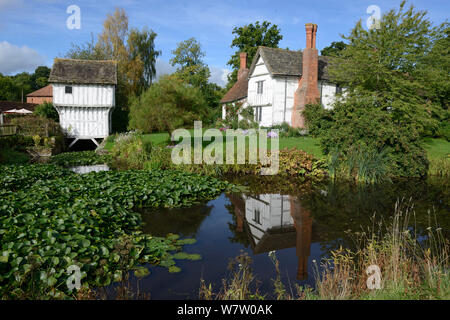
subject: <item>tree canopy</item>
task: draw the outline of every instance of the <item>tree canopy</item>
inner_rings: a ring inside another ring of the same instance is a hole
[[[349,34],[343,37],[347,42],[347,46],[336,56],[330,62],[329,71],[331,79],[348,89],[348,94],[353,94],[377,97],[383,102],[379,107],[386,109],[394,120],[399,123],[412,124],[423,134],[436,130],[438,124],[431,116],[434,110],[443,108],[442,104],[436,98],[433,102],[432,96],[445,96],[443,92],[436,94],[429,82],[430,71],[440,75],[441,79],[448,79],[449,69],[445,70],[445,66],[440,65],[441,61],[434,61],[431,57],[433,48],[442,54],[444,48],[437,40],[444,42],[443,32],[439,33],[426,17],[426,12],[416,10],[412,5],[407,9],[403,0],[398,10],[392,9],[381,17],[379,29],[364,30],[360,20]]]
[[[237,80],[237,72],[240,66],[240,61],[239,52],[247,52],[247,62],[251,62],[256,53],[258,46],[263,46],[277,48],[283,37],[278,26],[267,21],[261,23],[257,20],[255,24],[251,23],[240,27],[235,27],[232,32],[235,36],[230,47],[232,48],[236,47],[237,49],[231,57],[227,64],[232,67],[232,71],[229,75],[227,88],[230,88]]]

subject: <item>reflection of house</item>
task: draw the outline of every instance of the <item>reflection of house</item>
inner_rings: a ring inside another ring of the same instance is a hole
[[[257,196],[243,196],[243,198],[239,198],[235,196],[230,196],[230,200],[234,204],[237,221],[237,232],[244,230],[241,226],[245,225],[251,239],[252,247],[255,254],[266,253],[270,251],[296,247],[296,253],[298,260],[297,279],[307,279],[307,265],[310,254],[310,250],[312,231],[312,220],[308,211],[302,208],[301,204],[295,197],[287,195],[271,194],[264,194]]]

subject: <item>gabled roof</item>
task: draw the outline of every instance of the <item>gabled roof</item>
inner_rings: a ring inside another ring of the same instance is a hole
[[[249,70],[247,69],[243,69],[245,70],[242,70],[241,76],[238,80],[232,87],[223,97],[220,102],[221,103],[227,103],[237,101],[243,99],[247,97],[248,85],[248,80]]]
[[[302,74],[302,51],[294,51],[283,49],[266,47],[260,46],[257,51],[252,63],[249,74],[253,72],[260,55],[262,57],[269,72],[274,76],[293,76],[300,77]],[[318,73],[319,80],[329,80],[327,71],[328,57],[319,56],[319,75]]]
[[[48,85],[31,93],[27,94],[27,97],[52,97],[53,95],[52,89],[52,85]]]
[[[53,66],[50,74],[49,81],[51,83],[82,84],[105,84],[113,85],[117,84],[117,64],[115,61],[97,60],[85,60],[65,59],[55,58]]]

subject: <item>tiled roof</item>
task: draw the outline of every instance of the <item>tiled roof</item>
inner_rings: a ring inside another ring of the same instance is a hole
[[[31,93],[27,94],[27,97],[51,97],[53,96],[52,89],[52,85],[48,85]]]
[[[302,74],[302,51],[294,51],[277,48],[264,47],[260,46],[253,60],[250,70],[250,74],[252,73],[260,55],[263,59],[265,64],[269,71],[272,75],[287,76],[295,76],[300,77]],[[319,80],[329,80],[327,71],[328,57],[319,56]]]
[[[233,86],[224,96],[221,100],[220,102],[223,103],[227,103],[240,100],[245,98],[247,97],[248,85],[248,68],[247,70],[243,70],[241,76],[238,80]]]
[[[86,60],[64,59],[56,58],[53,65],[49,79],[49,83],[87,84],[117,84],[117,65],[115,61]]]

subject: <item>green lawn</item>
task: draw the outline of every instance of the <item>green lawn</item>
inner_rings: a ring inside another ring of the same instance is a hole
[[[424,147],[427,152],[429,158],[432,159],[440,159],[449,158],[450,156],[450,142],[443,139],[438,138],[438,139],[429,138],[425,138],[424,141]]]
[[[297,148],[305,151],[313,155],[318,158],[323,158],[324,156],[321,150],[319,141],[317,138],[307,137],[294,137],[286,138],[284,137],[280,138],[280,149],[289,148]],[[424,141],[424,147],[430,159],[444,159],[450,157],[450,142],[443,139],[426,138]],[[162,133],[145,134],[144,139],[151,142],[156,145],[165,145],[170,135],[166,132]],[[108,142],[105,147],[107,150],[111,150],[114,142]],[[191,128],[190,132],[194,132]]]

